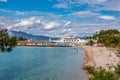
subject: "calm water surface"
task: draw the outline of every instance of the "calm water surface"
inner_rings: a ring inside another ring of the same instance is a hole
[[[82,69],[82,66],[81,66],[84,60],[85,54],[84,56],[84,52],[82,49],[66,48],[51,48],[33,47],[17,47],[10,53],[0,53],[0,80],[88,80],[85,73]]]

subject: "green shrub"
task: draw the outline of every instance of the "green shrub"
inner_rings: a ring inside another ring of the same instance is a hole
[[[97,44],[98,43],[104,44],[106,47],[114,47],[112,48],[116,47],[120,47],[120,32],[118,30],[114,29],[109,29],[111,30],[102,30],[98,33],[94,34],[96,35],[93,35],[92,39],[93,37],[94,39],[97,38],[98,38]]]
[[[94,67],[88,66],[84,67],[84,70],[87,70],[89,74],[92,74],[93,75],[95,71]]]
[[[0,30],[0,51],[3,52],[8,52],[12,51],[12,47],[13,49],[17,44],[17,40],[15,36],[10,36],[8,30],[6,29],[2,29],[4,30]]]
[[[115,72],[120,78],[120,65],[119,65],[115,68]]]
[[[90,74],[94,76],[89,79],[91,80],[118,80],[119,77],[113,72],[105,71],[105,70],[101,68],[97,69],[96,69],[92,67],[88,66],[83,68],[88,71],[89,75]],[[118,74],[119,76],[119,72],[115,72]],[[116,69],[120,69],[120,65],[119,68]]]

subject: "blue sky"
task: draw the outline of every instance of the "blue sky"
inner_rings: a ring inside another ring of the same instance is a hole
[[[18,31],[22,31],[36,35],[45,35],[57,37],[64,37],[68,35],[69,34],[73,34],[76,36],[85,36],[90,35],[102,29],[119,29],[120,31],[120,4],[119,6],[120,0],[0,0],[0,27],[1,29],[6,28],[10,30]]]

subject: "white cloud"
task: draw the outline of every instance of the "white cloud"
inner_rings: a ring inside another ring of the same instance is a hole
[[[59,8],[66,8],[64,9],[68,8],[68,5],[64,3],[59,3],[61,4],[57,4],[52,7]]]
[[[107,2],[103,4],[103,9],[106,10],[107,10],[120,11],[120,0],[108,0]]]
[[[72,29],[63,29],[63,32],[68,32],[72,31]]]
[[[0,2],[7,2],[7,0],[0,0]]]
[[[87,17],[99,15],[98,13],[94,13],[90,11],[81,11],[77,12],[74,12],[71,14],[70,15],[78,17]]]
[[[80,6],[84,4],[88,4],[89,6],[93,6],[93,5],[105,3],[107,0],[58,0],[56,1],[60,2],[52,7],[61,8],[66,8],[64,9],[70,8],[74,6]]]
[[[65,26],[67,26],[72,22],[68,21],[63,25]]]
[[[38,24],[42,21],[38,18],[34,17],[30,17],[29,19],[24,19],[19,22],[20,23],[15,24],[15,26],[31,26],[35,24]]]
[[[106,0],[96,0],[102,3],[108,1]]]
[[[113,16],[105,15],[103,15],[101,16],[98,17],[105,20],[113,20],[117,19]]]
[[[25,15],[25,13],[23,12],[18,11],[17,10],[16,15]]]
[[[5,26],[3,26],[9,30],[22,31],[28,31],[32,29],[33,28],[37,29],[41,24],[41,19],[38,17],[31,17],[27,18],[17,19],[16,18],[11,20],[11,17],[10,19],[8,18],[4,19],[6,20],[1,20],[5,23],[7,24]]]
[[[92,4],[101,4],[107,1],[108,0],[78,0],[76,1],[80,3],[81,1],[83,5],[83,3]]]
[[[52,22],[50,22],[45,25],[45,29],[47,29],[47,30],[55,28],[60,26],[60,24],[54,21]]]
[[[75,7],[80,8],[82,8],[80,7],[87,4],[88,6],[89,7],[85,9],[89,10],[93,10],[95,11],[102,10],[109,10],[120,11],[120,0],[57,0],[58,2],[58,4],[56,4],[52,7],[59,8],[69,9],[70,8],[71,9]]]

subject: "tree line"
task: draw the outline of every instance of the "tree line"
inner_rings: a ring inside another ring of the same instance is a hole
[[[98,33],[94,34],[92,38],[94,39],[98,39],[97,42],[98,44],[102,44],[107,47],[119,47],[120,49],[120,31],[116,29],[110,29],[108,30],[102,30]]]
[[[13,48],[17,45],[17,41],[27,40],[28,39],[21,36],[18,37],[14,36],[10,36],[10,35],[7,29],[3,29],[1,30],[0,31],[0,50],[2,53],[7,52],[11,52]]]

